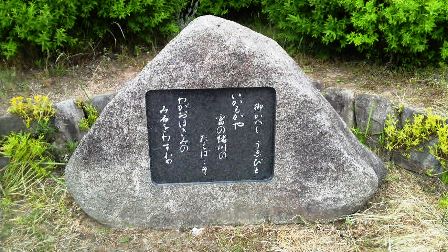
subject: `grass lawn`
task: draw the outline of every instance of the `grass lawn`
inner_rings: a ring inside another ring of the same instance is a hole
[[[438,200],[443,192],[447,192],[447,188],[436,179],[414,174],[389,164],[389,173],[385,182],[375,196],[368,204],[364,210],[331,223],[300,223],[288,225],[277,225],[269,224],[249,226],[219,226],[207,227],[199,234],[193,235],[192,230],[158,230],[116,229],[103,226],[84,214],[74,202],[67,192],[63,179],[58,175],[32,186],[26,196],[17,195],[18,200],[13,202],[3,199],[1,205],[0,241],[4,250],[31,251],[79,251],[204,251],[419,251],[445,251],[448,247],[448,210],[438,207]]]

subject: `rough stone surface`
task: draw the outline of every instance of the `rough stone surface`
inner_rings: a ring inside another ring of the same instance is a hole
[[[424,174],[428,171],[430,171],[435,174],[438,174],[442,172],[442,168],[440,163],[429,151],[429,146],[433,146],[436,142],[435,140],[432,140],[420,150],[414,150],[410,151],[410,155],[407,157],[401,153],[397,152],[393,153],[392,157],[392,161],[397,165],[403,168],[419,173]]]
[[[393,114],[394,110],[391,102],[384,98],[376,95],[362,94],[355,97],[355,111],[356,125],[360,130],[365,131],[369,124],[369,133],[372,135],[378,135],[382,133],[385,123],[388,114]],[[370,117],[370,123],[369,120],[369,115]]]
[[[66,100],[55,104],[56,113],[55,120],[55,125],[59,132],[58,134],[58,138],[61,142],[74,141],[80,141],[84,134],[79,130],[79,123],[84,116],[84,112],[76,106],[75,102],[72,98],[71,100]]]
[[[9,159],[6,157],[1,156],[1,153],[0,155],[0,168],[4,167],[9,163]]]
[[[112,100],[115,95],[115,93],[111,93],[107,94],[104,94],[98,95],[92,98],[92,105],[96,108],[99,113],[101,113],[109,102]]]
[[[402,112],[401,113],[399,123],[400,123],[400,127],[404,127],[403,126],[406,122],[407,121],[411,123],[413,122],[414,115],[424,114],[424,112],[419,110],[415,108],[408,107],[404,107]]]
[[[326,99],[332,106],[341,117],[350,129],[351,128],[355,127],[354,96],[354,92],[350,90],[332,87],[325,90],[323,94]]]
[[[26,129],[25,122],[24,124],[23,119],[17,116],[10,114],[5,114],[7,115],[0,116],[0,136],[5,136],[12,132],[18,132]]]
[[[205,16],[196,19],[175,38],[143,69],[141,73],[121,90],[107,106],[93,127],[83,139],[67,165],[65,174],[68,187],[74,198],[85,212],[102,223],[117,227],[135,226],[142,227],[167,228],[190,227],[217,224],[256,224],[268,221],[274,223],[292,223],[304,218],[312,220],[337,218],[359,210],[376,191],[386,171],[381,160],[360,144],[335,111],[283,49],[274,41],[235,23],[211,16]],[[255,87],[268,86],[276,88],[277,99],[274,177],[268,182],[195,183],[158,185],[151,182],[145,109],[145,94],[148,90],[244,87]]]
[[[320,91],[322,91],[324,89],[324,85],[321,81],[317,80],[312,80],[311,82],[314,87]]]

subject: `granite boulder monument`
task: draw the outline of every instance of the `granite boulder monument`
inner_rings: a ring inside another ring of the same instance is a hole
[[[359,142],[335,111],[291,58],[275,41],[233,22],[213,16],[203,16],[194,20],[147,65],[136,78],[128,82],[107,105],[93,127],[84,137],[67,165],[65,173],[68,188],[76,201],[87,214],[104,224],[116,227],[178,228],[211,225],[274,223],[293,223],[303,218],[310,220],[332,220],[357,211],[374,195],[386,172],[381,160]]]

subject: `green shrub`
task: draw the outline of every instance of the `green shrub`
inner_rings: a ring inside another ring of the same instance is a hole
[[[98,111],[96,109],[91,103],[87,102],[80,101],[76,101],[76,105],[83,110],[84,114],[85,114],[85,118],[81,119],[80,123],[79,124],[79,128],[80,130],[85,132],[89,130],[92,127],[99,115]]]
[[[28,49],[34,49],[48,56],[62,50],[86,50],[91,44],[93,49],[98,42],[108,36],[115,42],[119,38],[137,39],[147,42],[155,40],[155,36],[162,38],[178,31],[176,20],[178,12],[185,6],[185,1],[179,0],[170,1],[162,0],[134,0],[130,1],[86,0],[75,1],[63,0],[58,1],[44,0],[5,0],[0,2],[0,54],[7,59],[16,56],[18,52]]]
[[[439,201],[439,206],[443,209],[444,209],[448,210],[448,194],[444,195]]]
[[[47,141],[51,141],[56,133],[56,129],[51,122],[52,118],[54,117],[56,112],[53,106],[53,104],[47,96],[37,95],[33,97],[25,98],[21,96],[13,97],[10,101],[10,107],[8,108],[8,112],[19,116],[23,119],[26,126],[29,132],[31,132],[34,137],[44,136]]]
[[[263,0],[263,7],[269,18],[281,31],[281,38],[294,48],[304,48],[309,47],[343,51],[347,49],[354,49],[366,56],[387,57],[386,60],[393,59],[397,62],[404,63],[418,63],[415,57],[425,61],[448,61],[448,7],[448,0],[433,0],[429,1],[413,0],[406,1],[402,0],[374,1],[346,0],[339,1],[333,0],[318,1],[312,0],[295,0],[285,1]]]
[[[199,6],[199,13],[204,14],[211,14],[219,16],[223,16],[227,14],[232,11],[237,11],[243,8],[247,8],[255,6],[259,6],[262,2],[259,0],[240,0],[242,1],[234,0],[227,1],[225,0],[201,0]]]
[[[438,128],[437,133],[437,137],[438,141],[436,145],[432,146],[430,150],[432,155],[434,155],[438,161],[442,164],[442,166],[447,168],[448,171],[448,124],[443,124]],[[446,173],[444,178],[448,184],[448,173],[447,175]]]
[[[412,122],[409,121],[405,122],[402,128],[398,128],[398,120],[392,116],[389,116],[386,121],[384,131],[385,148],[390,151],[395,150],[400,150],[409,151],[419,146],[423,143],[429,141],[433,137],[437,136],[438,131],[443,128],[444,122],[441,116],[434,114],[429,110],[426,115],[414,115]]]
[[[10,107],[8,108],[8,112],[20,116],[24,121],[27,127],[30,128],[32,122],[35,122],[48,125],[50,120],[55,114],[55,110],[52,103],[48,97],[40,95],[35,96],[30,98],[25,98],[21,96],[13,97],[10,101]]]
[[[290,0],[286,1],[260,0],[225,1],[201,0],[199,6],[198,14],[212,14],[220,16],[243,15],[240,11],[246,9],[261,11],[279,30],[278,39],[292,49],[308,49],[312,48],[330,52],[338,51],[342,53],[356,51],[362,55],[400,63],[422,64],[432,62],[448,62],[448,0],[408,0],[369,1],[351,0],[326,0],[322,1],[310,0]],[[5,58],[11,58],[24,51],[38,51],[44,57],[55,56],[63,52],[96,50],[99,43],[114,45],[118,43],[133,43],[163,41],[171,35],[179,31],[179,19],[183,10],[192,1],[184,0],[134,0],[130,1],[86,0],[74,1],[62,0],[58,1],[42,0],[6,0],[0,2],[0,54]]]
[[[9,162],[5,167],[0,170],[0,185],[1,192],[5,197],[9,197],[15,194],[24,194],[32,184],[41,180],[41,179],[49,176],[57,164],[54,159],[54,148],[50,143],[52,140],[51,134],[55,132],[55,129],[51,122],[52,118],[56,115],[51,100],[46,96],[37,95],[31,98],[15,97],[11,99],[8,111],[21,117],[24,121],[27,127],[27,133],[12,133],[5,137],[0,143],[0,154],[8,158]]]

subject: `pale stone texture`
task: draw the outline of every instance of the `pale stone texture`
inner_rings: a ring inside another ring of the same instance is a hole
[[[62,142],[73,141],[79,141],[83,137],[84,133],[79,130],[79,124],[82,118],[84,118],[84,114],[83,110],[76,106],[75,102],[72,98],[71,100],[66,100],[55,104],[54,106],[56,110],[55,122],[55,126],[58,131],[58,141]]]
[[[340,88],[336,88],[332,87],[327,89],[323,92],[325,98],[332,106],[341,117],[350,129],[351,128],[355,127],[355,120],[354,97],[354,92],[350,90]]]
[[[66,167],[66,178],[68,187],[74,198],[85,212],[102,223],[117,227],[135,226],[140,227],[169,228],[190,227],[217,224],[253,224],[266,222],[279,223],[293,223],[302,219],[334,219],[359,210],[376,191],[386,172],[383,163],[354,137],[338,115],[291,58],[276,42],[236,23],[212,16],[205,16],[196,19],[163,49],[142,71],[138,76],[127,84],[106,107],[94,126],[83,139]],[[273,179],[267,182],[240,182],[169,184],[158,185],[151,182],[145,107],[145,92],[155,89],[182,89],[248,87],[259,87],[263,86],[275,87],[277,95],[275,162]]]
[[[103,94],[93,97],[91,101],[93,106],[94,106],[99,113],[101,113],[109,102],[112,100],[115,95],[115,93],[110,93],[106,94]]]

